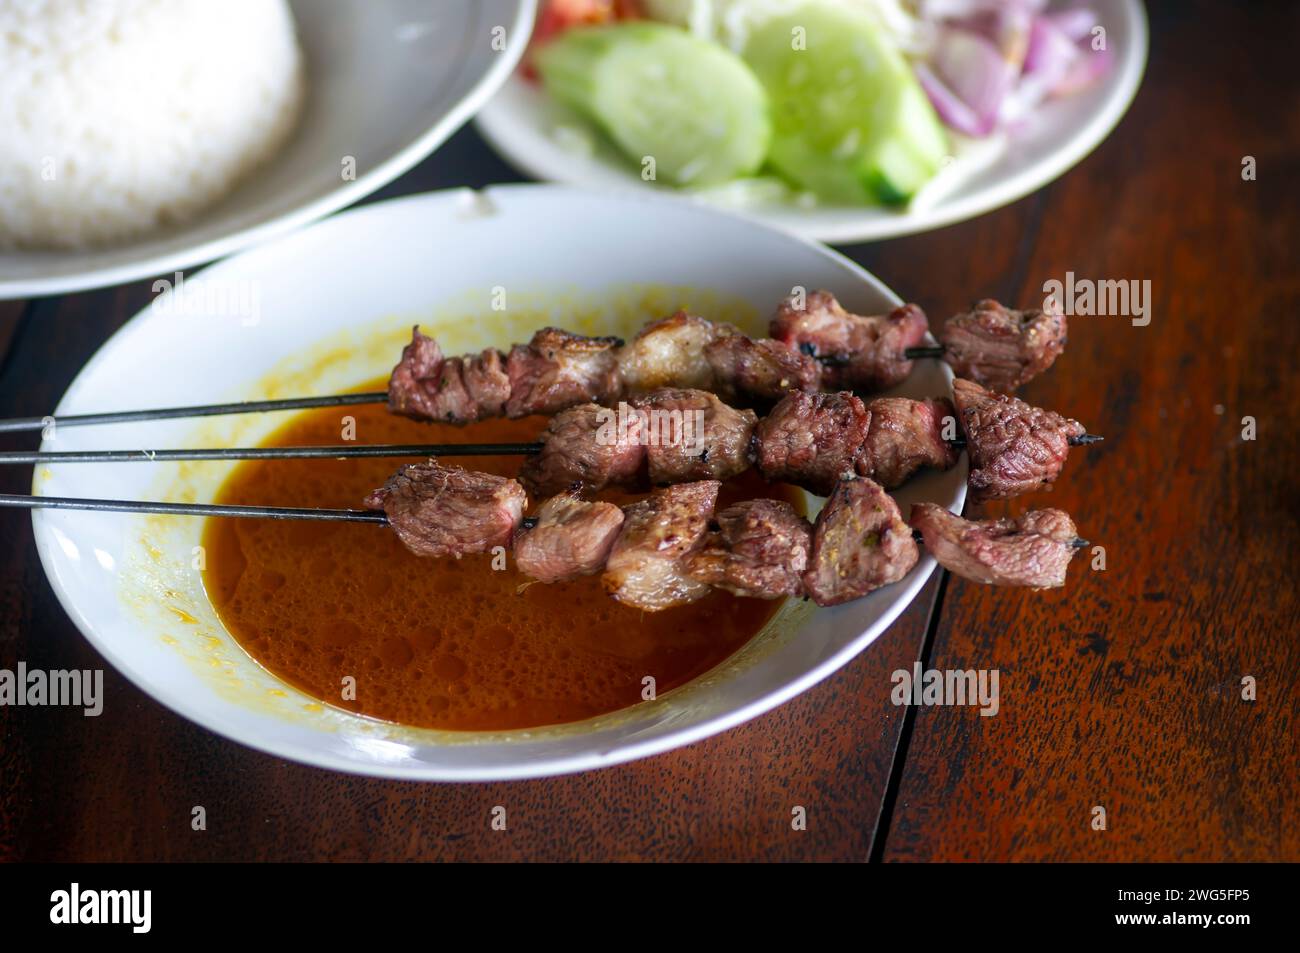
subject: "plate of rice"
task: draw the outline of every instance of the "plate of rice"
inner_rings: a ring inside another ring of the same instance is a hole
[[[289,231],[359,200],[415,165],[473,115],[515,68],[525,48],[535,13],[536,0],[385,0],[222,0],[0,0],[0,269],[0,300],[64,293],[178,271]]]

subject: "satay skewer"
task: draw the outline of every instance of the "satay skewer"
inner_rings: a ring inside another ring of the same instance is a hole
[[[76,463],[157,462],[304,459],[337,459],[446,456],[526,456],[538,453],[544,445],[539,442],[519,443],[487,443],[394,445],[390,444],[277,447],[56,451],[0,451],[0,465]],[[1081,446],[1102,442],[1104,437],[1092,434],[1067,438],[1070,446]],[[965,449],[966,440],[957,438],[947,442],[955,449]]]
[[[391,381],[387,391],[239,402],[56,416],[40,416],[0,419],[0,433],[42,431],[50,427],[71,427],[253,413],[386,403],[395,411],[419,417],[419,413],[406,406],[401,395],[401,388]],[[838,344],[829,351],[818,341],[825,328],[827,315],[846,329],[860,322],[884,322],[883,326],[890,326],[894,316],[866,318],[850,314],[842,309],[832,295],[816,291],[802,309],[792,310],[788,299],[778,311],[785,316],[774,321],[774,330],[784,319],[788,324],[782,338],[750,339],[731,329],[723,338],[731,336],[738,342],[744,340],[756,346],[757,351],[747,352],[751,359],[765,347],[772,347],[777,343],[785,343],[804,360],[812,360],[829,368],[838,367],[842,369],[870,355],[873,345],[848,345],[846,349]],[[623,364],[624,341],[614,338],[581,338],[552,328],[539,333],[529,345],[517,345],[509,352],[526,354],[538,351],[537,338],[550,333],[542,350],[548,350],[558,343],[562,352],[566,341],[571,341],[580,350],[597,343],[619,349],[613,364]],[[684,329],[688,335],[695,332],[691,322],[712,328],[725,327],[682,313],[668,318],[650,322],[630,345],[629,360],[635,365],[638,360],[636,347],[642,336],[649,332],[674,334],[674,324]],[[951,346],[906,346],[892,353],[901,354],[904,362],[920,358],[943,357],[951,352]],[[497,365],[486,372],[489,378],[497,374],[498,385],[508,389],[502,401],[510,397],[513,383],[507,380],[502,363],[507,359],[505,353],[489,351],[482,354],[495,353]],[[1061,343],[1049,354],[1044,354],[1028,375],[1021,373],[1015,380],[1022,381],[1046,368],[1063,345],[1064,327],[1062,323],[1060,330]],[[1011,320],[1014,329],[1016,320],[1025,313],[1009,311],[990,301],[979,303],[991,307],[971,314],[989,316],[995,308],[1003,321]],[[426,370],[431,379],[438,378],[440,387],[445,382],[438,376],[443,365],[466,360],[478,360],[471,357],[444,359],[437,350],[435,362]],[[915,330],[924,333],[925,319],[919,308],[909,306],[897,310],[896,314],[914,314],[920,318]],[[817,330],[800,329],[799,316],[812,313],[821,315],[813,322]],[[976,366],[967,358],[961,365],[969,376],[981,379]],[[407,363],[411,350],[409,345],[395,371]],[[898,382],[894,377],[879,383],[886,387]],[[633,370],[631,384],[646,369]],[[765,352],[768,359],[781,350]],[[423,339],[426,346],[437,347],[428,339]],[[416,333],[414,343],[419,344],[421,337]],[[594,399],[597,395],[593,393],[582,399]],[[650,348],[651,352],[672,349]],[[464,384],[457,373],[452,377]],[[846,332],[846,342],[854,337]],[[729,387],[738,381],[725,381]],[[960,315],[949,322],[963,319]],[[572,400],[568,405],[582,401]],[[840,389],[838,384],[830,389]]]
[[[348,522],[388,526],[388,516],[381,511],[357,509],[301,508],[267,506],[162,502],[24,495],[18,494],[0,494],[0,508],[15,509],[52,509],[170,515]],[[524,517],[520,524],[523,529],[533,529],[537,524],[537,517]],[[1077,537],[1069,543],[1074,548],[1085,548],[1091,545],[1090,541]],[[923,543],[923,537],[919,530],[913,530],[913,540]]]

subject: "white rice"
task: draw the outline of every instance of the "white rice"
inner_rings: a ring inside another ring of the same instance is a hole
[[[72,248],[123,241],[189,219],[228,193],[238,180],[278,151],[295,127],[303,97],[302,64],[291,15],[284,0],[0,0],[0,247]]]

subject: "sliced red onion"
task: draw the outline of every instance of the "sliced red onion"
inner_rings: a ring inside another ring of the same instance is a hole
[[[1081,55],[1080,47],[1047,17],[1038,17],[1033,20],[1030,32],[1030,41],[1024,64],[1024,75],[1043,75],[1049,89],[1054,88],[1055,82],[1065,75]]]
[[[1073,41],[1077,42],[1089,37],[1094,27],[1098,25],[1098,18],[1096,12],[1090,9],[1081,7],[1048,14],[1047,19]]]
[[[1108,71],[1113,56],[1109,49],[1096,50],[1086,47],[1082,51],[1078,59],[1051,91],[1052,95],[1059,96],[1069,95],[1080,91],[1093,83]]]
[[[917,78],[930,101],[942,121],[955,131],[974,137],[987,136],[991,130],[990,124],[979,116],[935,75],[927,64],[916,64],[915,71]]]
[[[986,137],[1001,124],[1023,121],[1034,108],[1050,97],[1076,92],[1095,81],[1109,67],[1110,52],[1091,50],[1090,35],[1098,20],[1094,10],[1082,7],[1045,14],[1048,0],[919,0],[919,15],[936,29],[928,63],[916,66],[918,78],[943,121],[956,131],[974,137]]]
[[[931,64],[936,77],[969,108],[976,118],[977,135],[986,135],[994,130],[1003,100],[1013,85],[1018,71],[1009,65],[990,41],[966,30],[949,29],[942,32],[936,43]]]

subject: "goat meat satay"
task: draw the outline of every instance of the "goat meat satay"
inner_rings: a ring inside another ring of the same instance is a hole
[[[740,596],[770,599],[803,594],[802,573],[807,568],[812,532],[811,525],[787,502],[767,499],[754,499],[737,503],[719,512],[715,518],[720,529],[707,535],[703,548],[690,559],[687,570],[693,579]]]
[[[953,392],[959,423],[965,434],[970,463],[969,485],[975,501],[1012,497],[1037,489],[1049,488],[1060,472],[1068,455],[1070,439],[1084,436],[1086,430],[1079,422],[1031,405],[1015,398],[990,392],[974,382],[959,378],[954,380]]]
[[[911,570],[919,558],[918,548],[893,499],[875,481],[862,477],[845,477],[836,487],[817,517],[808,567],[803,576],[805,590],[819,605],[829,606],[857,599],[876,589],[899,580]]]
[[[1009,393],[1050,367],[1066,345],[1067,320],[1060,310],[1011,310],[990,298],[976,303],[970,312],[955,315],[946,322],[938,337],[945,350],[944,357],[959,377],[972,380],[991,390]]]
[[[643,393],[666,387],[713,389],[715,382],[713,369],[706,356],[706,349],[711,343],[739,332],[733,325],[714,322],[679,310],[672,315],[652,322],[644,327],[619,353],[619,362],[623,383],[628,393]]]
[[[363,502],[367,508],[384,511],[397,535],[410,551],[420,556],[444,557],[486,552],[496,546],[509,546],[527,505],[527,494],[519,483],[512,479],[464,469],[444,467],[434,460],[406,466],[396,472],[383,487],[371,493]]]
[[[832,491],[843,474],[853,472],[870,427],[871,415],[861,400],[850,392],[831,393],[792,391],[775,406],[770,414],[761,420],[755,428],[758,466],[766,479],[794,483],[825,497]]]
[[[870,424],[867,436],[856,462],[857,473],[873,479],[887,489],[899,487],[925,466],[945,470],[955,465],[960,453],[943,435],[945,417],[955,419],[955,411],[947,399],[914,400],[903,398],[878,398],[866,404],[870,415]]]
[[[533,496],[545,496],[578,484],[594,492],[610,486],[644,484],[641,460],[648,461],[648,482],[660,485],[704,479],[728,480],[757,463],[765,478],[792,483],[827,496],[844,473],[853,472],[876,479],[888,488],[899,486],[922,467],[950,468],[958,458],[958,451],[943,437],[944,419],[956,415],[945,399],[919,401],[884,397],[866,406],[856,395],[790,392],[765,419],[727,406],[709,391],[663,388],[614,410],[588,404],[556,413],[541,436],[542,450],[524,462],[519,479]]]
[[[714,374],[715,389],[724,396],[741,398],[748,401],[769,403],[778,400],[791,390],[815,391],[821,387],[821,366],[815,359],[779,341],[771,339],[754,339],[742,334],[732,334],[717,339],[706,346],[705,354]]]
[[[641,430],[642,418],[636,414],[620,414],[615,410],[588,403],[563,410],[552,416],[540,438],[542,451],[527,458],[520,471],[519,481],[535,496],[546,496],[560,492],[577,483],[595,491],[613,485],[636,483],[642,475],[646,452]]]
[[[702,546],[716,502],[720,485],[716,480],[670,486],[626,507],[624,523],[607,560],[603,581],[606,591],[619,602],[646,611],[658,611],[694,601],[709,593],[709,585],[691,577],[688,572],[689,560]]]
[[[563,581],[600,572],[603,568],[624,521],[623,510],[608,502],[582,500],[575,490],[549,497],[537,510],[535,525],[518,533],[514,543],[514,555],[519,571],[534,579],[548,583]]]
[[[393,413],[414,418],[461,424],[487,417],[499,416],[511,390],[500,352],[489,348],[478,355],[444,358],[436,341],[422,334],[417,327],[413,329],[412,342],[404,347],[401,358],[389,377],[388,406]]]
[[[737,410],[726,405],[711,392],[693,389],[662,389],[632,400],[631,408],[644,415],[641,422],[650,482],[659,485],[709,479],[726,480],[750,468],[753,462],[751,447],[757,416],[753,410]]]
[[[462,374],[465,387],[473,401],[479,419],[499,417],[504,414],[506,404],[511,394],[511,385],[506,369],[506,357],[497,349],[485,349],[477,355],[462,357]]]
[[[607,400],[618,396],[621,391],[618,351],[623,342],[617,337],[588,337],[574,334],[555,328],[544,328],[533,335],[528,345],[516,344],[509,353],[506,364],[511,393],[505,404],[506,415],[513,418],[539,414],[550,414],[582,402]]]
[[[941,565],[958,575],[983,584],[1043,588],[1062,587],[1065,583],[1068,565],[1078,547],[1077,530],[1069,515],[1058,509],[1045,509],[1029,512],[1017,517],[980,521],[966,520],[933,503],[919,503],[912,506],[910,524],[922,534],[925,547]]]
[[[770,336],[823,362],[821,385],[828,389],[849,389],[863,391],[880,391],[899,384],[911,373],[913,362],[906,358],[905,350],[923,343],[929,325],[924,312],[914,304],[906,304],[882,316],[863,316],[847,312],[829,292],[816,291],[805,294],[801,308],[798,296],[792,295],[779,306],[770,326]]]

